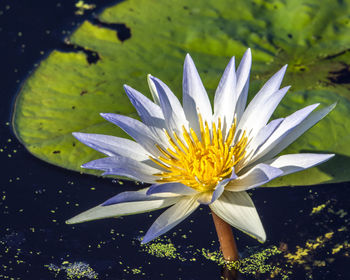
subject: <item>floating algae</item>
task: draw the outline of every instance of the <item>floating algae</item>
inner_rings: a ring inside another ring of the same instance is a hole
[[[329,199],[327,202],[319,205],[315,207],[314,206],[310,214],[311,215],[317,214],[321,212],[330,202]]]
[[[153,242],[142,245],[141,250],[141,251],[146,252],[151,255],[159,258],[176,259],[183,261],[186,261],[186,258],[182,257],[180,253],[178,253],[176,248],[170,239],[157,238],[154,243]]]
[[[87,10],[92,10],[96,8],[96,5],[94,4],[88,4],[81,0],[79,0],[75,5],[75,6],[77,9],[75,13],[77,15],[84,15],[84,12]]]
[[[95,272],[89,265],[89,264],[82,262],[77,262],[71,263],[67,261],[65,261],[60,265],[62,266],[58,266],[54,264],[50,264],[46,266],[49,270],[55,273],[55,277],[59,274],[63,273],[62,272],[66,274],[67,279],[72,279],[70,280],[79,279],[98,279],[98,273]]]
[[[304,247],[298,246],[296,246],[297,250],[293,253],[289,253],[284,255],[284,256],[287,260],[288,263],[295,264],[304,264],[310,261],[312,255],[316,253],[316,249],[324,248],[327,242],[333,238],[334,232],[330,232],[325,234],[323,235],[325,236],[320,236],[318,237],[314,240],[307,240]]]
[[[220,251],[211,252],[207,249],[202,248],[202,255],[207,259],[215,262],[219,264],[219,265],[223,265],[230,269],[238,270],[241,273],[247,275],[255,275],[261,273],[261,274],[274,272],[276,270],[276,266],[272,265],[266,262],[273,256],[283,253],[275,246],[270,247],[254,253],[248,257],[239,260],[234,262],[229,262],[224,259]]]

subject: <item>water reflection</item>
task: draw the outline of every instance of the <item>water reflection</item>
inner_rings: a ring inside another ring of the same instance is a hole
[[[231,269],[226,266],[223,266],[221,270],[221,278],[219,279],[226,280],[241,280],[242,278],[240,276],[239,272],[236,270],[231,268]]]

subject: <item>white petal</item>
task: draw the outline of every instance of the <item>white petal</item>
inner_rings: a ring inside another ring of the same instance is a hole
[[[142,241],[142,245],[154,239],[168,231],[174,227],[190,215],[199,205],[197,201],[195,196],[191,197],[182,197],[181,200],[161,214],[153,224],[147,232]]]
[[[165,183],[163,184],[157,184],[153,185],[148,189],[147,194],[147,195],[163,193],[171,193],[185,195],[194,195],[198,192],[193,189],[180,183]]]
[[[226,179],[222,180],[216,187],[213,193],[212,198],[209,204],[213,203],[215,201],[221,196],[225,189],[225,186],[231,181],[237,178],[237,176],[233,177],[235,178]]]
[[[217,121],[219,117],[223,122],[225,121],[227,127],[230,127],[231,123],[233,123],[234,113],[237,101],[236,83],[235,62],[235,58],[233,57],[227,66],[221,79],[215,94],[214,103],[214,116],[213,120]]]
[[[237,102],[235,110],[235,114],[238,122],[239,122],[242,116],[246,106],[247,99],[249,86],[249,82],[250,72],[252,60],[251,51],[249,47],[242,58],[236,73],[237,79],[236,90],[237,98]]]
[[[272,96],[274,93],[275,92],[279,90],[281,84],[287,68],[287,65],[284,65],[281,69],[270,78],[263,86],[257,94],[257,95],[262,96]]]
[[[229,191],[238,192],[248,190],[262,185],[282,175],[283,171],[275,167],[270,166],[266,164],[261,163],[253,167],[243,175],[239,176],[237,179],[230,182],[226,185],[225,190]]]
[[[147,201],[163,199],[163,198],[155,196],[148,195],[147,193],[149,189],[150,188],[146,188],[136,191],[128,191],[120,193],[114,196],[101,204],[102,206],[106,206],[116,204],[130,202],[143,201]]]
[[[215,187],[214,191],[206,192],[204,192],[198,195],[198,197],[197,201],[202,204],[208,205],[212,203],[216,200],[221,196],[225,189],[225,186],[231,181],[236,179],[237,177],[233,170],[231,177],[223,180],[219,182],[219,184]]]
[[[209,206],[215,214],[228,223],[233,226],[257,239],[261,242],[265,242],[266,239],[266,235],[258,214],[252,200],[249,195],[245,192],[227,192],[225,191],[218,200],[217,200]]]
[[[305,132],[326,116],[329,112],[333,110],[336,104],[332,104],[331,106],[324,108],[315,112],[311,113],[319,104],[315,104],[304,108],[287,117],[284,121],[270,138],[264,145],[261,149],[261,151],[264,151],[263,155],[259,161],[264,161],[270,159],[278,154],[282,151],[292,143]]]
[[[152,176],[152,174],[158,173],[161,171],[146,164],[127,157],[117,156],[112,157],[102,158],[87,163],[81,166],[84,168],[101,170],[105,171],[102,175],[110,175],[125,176],[132,179],[144,182],[151,183],[155,183],[156,177]]]
[[[163,112],[168,131],[169,131],[171,136],[174,130],[178,135],[182,135],[183,130],[182,126],[188,127],[188,123],[186,119],[185,114],[181,105],[177,98],[167,86],[163,82],[156,78],[151,76],[150,78],[153,82],[156,87],[158,94],[161,108]]]
[[[247,154],[252,153],[249,157],[253,157],[259,150],[259,148],[263,145],[276,129],[277,129],[284,119],[280,118],[281,119],[276,119],[272,121],[268,124],[259,130],[259,131],[255,137],[253,137],[251,141],[246,148]]]
[[[189,122],[191,127],[198,133],[199,129],[198,117],[197,113],[200,113],[204,121],[207,121],[210,125],[212,117],[212,110],[209,98],[200,78],[200,77],[192,59],[188,53],[185,59],[184,65],[183,80],[183,105],[186,117]]]
[[[150,153],[156,156],[160,156],[160,153],[156,147],[156,144],[159,144],[159,139],[157,139],[148,126],[137,120],[126,116],[110,113],[101,113],[101,116],[107,120],[117,125],[129,135],[137,142],[141,145]]]
[[[179,199],[179,197],[173,197],[169,198],[156,200],[130,202],[115,204],[108,206],[104,206],[100,205],[95,207],[80,214],[70,219],[65,223],[70,224],[80,223],[93,220],[116,217],[141,213],[152,211],[163,208],[167,207],[176,203]]]
[[[109,156],[113,156],[117,155],[130,157],[138,161],[140,161],[148,159],[147,151],[143,147],[137,143],[128,139],[106,135],[82,133],[75,132],[72,133],[74,137],[86,145],[92,148]]]
[[[246,131],[250,137],[254,137],[258,133],[261,128],[265,126],[276,108],[289,89],[291,87],[286,87],[271,94],[266,92],[266,95],[257,94],[249,104],[242,117],[237,127],[237,131]]]
[[[273,159],[266,162],[265,163],[280,169],[284,172],[282,176],[307,169],[320,164],[328,160],[334,156],[334,154],[320,154],[306,153],[301,154],[293,154],[283,155],[279,157]]]
[[[161,128],[161,129],[165,127],[164,117],[161,108],[150,100],[145,96],[136,90],[132,88],[127,85],[124,85],[124,89],[128,97],[138,113],[143,123],[149,126],[153,126]]]
[[[147,76],[147,80],[151,94],[153,99],[156,104],[160,106],[160,103],[158,93],[154,84],[152,80],[151,79],[152,76],[149,73]]]
[[[197,197],[197,202],[201,204],[208,205],[210,204],[213,196],[213,191],[208,191],[206,192],[201,192]]]
[[[320,104],[313,104],[299,110],[288,116],[284,120],[280,125],[261,147],[254,157],[250,163],[257,162],[263,162],[272,158],[282,151],[286,147],[304,132],[311,126],[308,126],[304,129],[302,129],[302,133],[300,133],[300,129],[297,127],[304,127],[303,123],[308,122],[307,120],[310,116],[311,112]],[[315,120],[314,124],[317,122]],[[322,114],[323,116],[326,114]]]

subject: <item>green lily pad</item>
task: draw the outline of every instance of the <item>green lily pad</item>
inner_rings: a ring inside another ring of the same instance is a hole
[[[96,54],[98,59],[95,63],[89,63],[86,54],[82,51],[71,52],[53,51],[25,82],[16,101],[13,119],[13,127],[18,138],[32,154],[50,163],[73,170],[94,174],[98,173],[80,168],[80,164],[102,157],[99,153],[78,142],[70,134],[75,131],[106,134],[127,137],[120,129],[100,117],[100,112],[114,112],[137,117],[121,86],[125,83],[139,90],[150,97],[146,79],[148,73],[155,75],[168,84],[177,95],[181,98],[182,65],[186,53],[191,52],[211,99],[227,61],[233,54],[239,59],[247,47],[251,47],[253,55],[251,98],[267,78],[284,64],[289,64],[284,84],[294,85],[274,116],[285,116],[306,105],[319,102],[326,106],[338,101],[336,109],[289,148],[285,152],[332,152],[338,155],[328,163],[312,169],[275,180],[269,185],[306,185],[350,180],[350,149],[348,144],[350,136],[350,106],[349,81],[344,74],[348,70],[350,35],[349,1],[318,1],[314,0],[268,1],[237,1],[215,0],[202,1],[176,0],[169,1],[129,0],[104,10],[98,17],[101,24],[96,24],[86,21],[67,39],[69,43]],[[131,37],[121,42],[113,26],[123,23],[130,29]]]

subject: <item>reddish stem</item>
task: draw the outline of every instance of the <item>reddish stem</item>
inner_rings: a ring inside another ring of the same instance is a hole
[[[212,211],[212,215],[216,230],[220,244],[220,246],[224,259],[228,261],[236,261],[239,259],[238,252],[235,240],[233,234],[231,226],[219,217]]]

